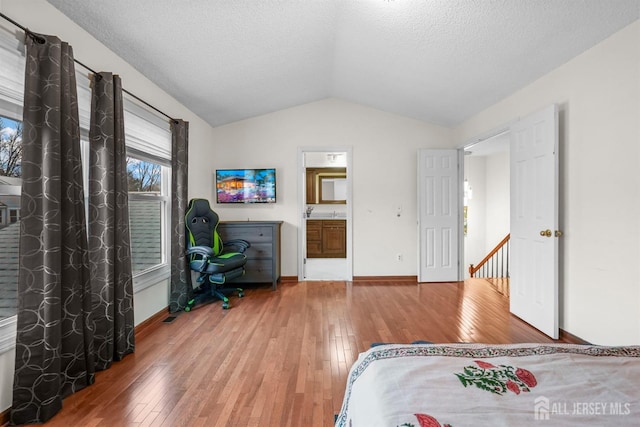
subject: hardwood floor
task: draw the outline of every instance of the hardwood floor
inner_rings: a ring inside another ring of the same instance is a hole
[[[416,340],[428,340],[439,343],[464,341],[493,343],[548,342],[553,341],[508,313],[508,299],[482,280],[475,279],[462,283],[419,284],[407,282],[379,281],[350,283],[340,282],[304,282],[282,283],[274,293],[270,287],[248,288],[244,299],[233,298],[231,310],[222,310],[218,301],[196,307],[192,312],[178,314],[174,321],[162,324],[137,341],[136,353],[98,374],[94,385],[65,399],[62,411],[45,425],[54,426],[330,426],[340,408],[349,369],[359,353],[366,350],[374,342],[393,342],[406,343]]]

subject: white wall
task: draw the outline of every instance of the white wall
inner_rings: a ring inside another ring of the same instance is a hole
[[[486,169],[485,173],[486,191],[486,207],[486,238],[485,255],[495,247],[510,231],[510,177],[509,152],[505,153],[497,153],[486,157]]]
[[[121,76],[124,88],[160,109],[173,117],[184,119],[190,122],[190,140],[195,141],[208,141],[212,140],[212,128],[206,123],[152,83],[146,78],[44,0],[1,0],[0,11],[11,18],[35,32],[56,35],[71,45],[74,50],[74,57],[95,70],[115,72]],[[169,284],[167,279],[140,292],[135,295],[135,321],[137,325],[159,311],[168,307]],[[10,407],[11,403],[15,351],[11,350],[0,355],[0,411]],[[0,18],[0,25],[12,31],[17,28]],[[189,180],[194,180],[200,175],[190,168]]]
[[[191,195],[215,200],[213,177],[216,168],[255,167],[275,167],[277,171],[277,203],[273,205],[245,206],[214,205],[221,218],[228,220],[283,220],[282,247],[282,275],[297,276],[297,238],[298,224],[301,213],[297,213],[297,147],[353,146],[353,188],[354,276],[416,275],[417,268],[416,157],[418,148],[448,148],[452,146],[449,129],[398,116],[363,106],[335,99],[328,99],[215,128],[211,139],[200,145],[201,151],[190,159],[190,168],[198,170],[198,179],[189,181]],[[402,214],[398,219],[396,212],[398,204],[402,206]],[[395,259],[396,253],[403,253],[403,262]]]
[[[464,239],[464,269],[465,277],[469,277],[468,269],[470,264],[478,265],[487,253],[486,248],[486,233],[487,229],[486,225],[487,221],[486,214],[486,194],[485,190],[486,184],[486,157],[482,156],[465,156],[465,172],[464,174],[472,189],[472,198],[467,201],[467,234]]]
[[[637,171],[640,164],[640,23],[636,22],[545,76],[470,119],[455,129],[455,140],[460,144],[476,136],[554,103],[560,106],[560,225],[564,233],[561,242],[561,266],[560,281],[561,291],[560,326],[565,330],[591,342],[602,344],[640,344],[640,217],[640,175]]]

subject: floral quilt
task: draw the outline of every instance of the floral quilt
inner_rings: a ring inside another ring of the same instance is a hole
[[[510,426],[609,426],[640,426],[640,346],[616,347],[551,344],[479,345],[475,344],[389,345],[377,346],[361,354],[350,370],[341,411],[336,420],[336,427],[417,427]]]

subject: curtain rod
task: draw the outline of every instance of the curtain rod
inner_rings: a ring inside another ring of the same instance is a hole
[[[7,16],[0,12],[0,17],[1,17],[20,29],[28,36],[32,38],[35,41],[41,44],[45,42],[45,39]],[[162,111],[142,99],[134,94],[123,88],[122,91],[128,95],[164,116],[176,124],[178,121]],[[78,60],[74,58],[74,62],[96,75],[100,74],[91,68]]]

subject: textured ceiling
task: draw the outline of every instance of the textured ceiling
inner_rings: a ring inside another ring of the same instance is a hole
[[[176,1],[172,0],[47,0],[162,88],[212,125],[216,126],[330,97],[343,99],[431,123],[452,127],[562,64],[640,17],[640,0],[216,0]]]

